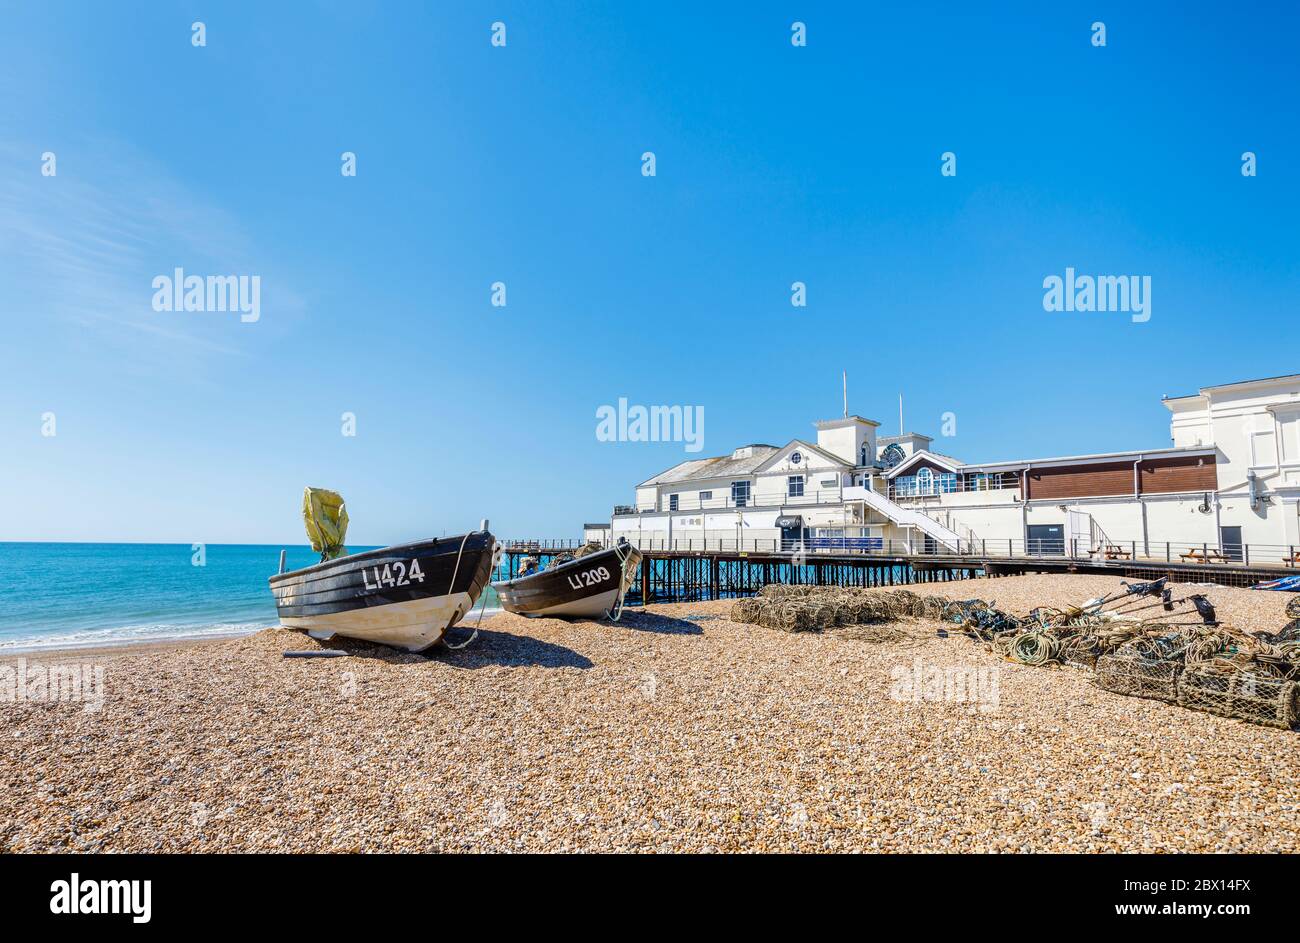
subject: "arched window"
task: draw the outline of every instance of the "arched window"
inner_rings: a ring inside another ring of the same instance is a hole
[[[862,443],[860,451],[860,458],[859,465],[864,466],[868,465],[868,447],[866,443]]]
[[[935,493],[934,486],[934,478],[932,470],[927,467],[923,467],[916,473],[917,493],[926,495]]]

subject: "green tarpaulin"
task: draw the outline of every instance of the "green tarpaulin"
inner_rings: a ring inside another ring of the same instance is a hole
[[[347,553],[344,544],[348,523],[348,517],[344,500],[340,494],[324,489],[307,487],[304,491],[303,502],[303,519],[313,550],[322,554],[322,560],[332,560]]]

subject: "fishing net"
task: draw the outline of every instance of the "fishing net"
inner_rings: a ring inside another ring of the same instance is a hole
[[[1188,667],[1178,683],[1178,702],[1181,706],[1264,725],[1288,729],[1297,722],[1297,682],[1240,669],[1230,663],[1213,661]]]
[[[573,558],[580,558],[595,553],[599,552],[605,548],[598,542],[588,542],[582,547],[573,552]]]
[[[913,614],[920,618],[935,620],[942,620],[945,611],[950,603],[948,599],[936,596],[927,596],[920,599],[914,609]]]

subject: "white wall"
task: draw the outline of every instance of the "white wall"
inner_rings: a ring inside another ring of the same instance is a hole
[[[860,464],[862,445],[866,443],[868,462],[874,461],[877,454],[876,447],[876,426],[850,419],[837,421],[832,428],[818,428],[816,444],[821,448],[840,458],[849,466],[855,467]]]

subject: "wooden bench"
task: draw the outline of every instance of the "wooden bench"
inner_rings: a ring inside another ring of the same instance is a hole
[[[1220,551],[1216,549],[1197,550],[1190,548],[1188,552],[1180,555],[1181,562],[1220,563],[1225,563],[1229,562],[1228,558]]]
[[[1115,545],[1108,545],[1103,547],[1099,546],[1089,550],[1089,556],[1103,556],[1107,560],[1129,560],[1132,556],[1131,551]]]

